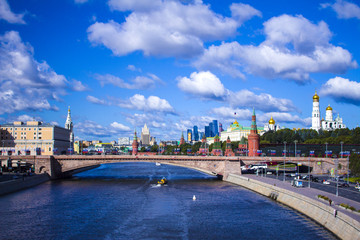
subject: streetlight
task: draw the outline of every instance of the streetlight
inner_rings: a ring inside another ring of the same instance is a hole
[[[328,142],[325,142],[326,149],[325,152],[326,156],[325,154],[325,158],[327,158],[327,148]]]
[[[283,177],[283,181],[285,181],[285,166],[286,152],[286,143],[288,142],[284,141],[284,161],[283,172],[284,176]]]
[[[335,160],[334,160],[336,167],[335,165],[336,169],[335,167],[336,171],[335,169],[336,184],[336,196],[338,196],[338,164],[339,160],[337,159]]]
[[[343,158],[343,143],[345,142],[342,141],[340,142],[341,146],[341,158]]]
[[[310,156],[308,159],[308,188],[310,188]]]
[[[297,157],[296,146],[296,145],[298,141],[299,140],[294,140],[295,146],[295,157]]]
[[[349,155],[347,158],[347,183],[349,186]]]

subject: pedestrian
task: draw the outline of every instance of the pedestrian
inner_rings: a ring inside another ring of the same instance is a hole
[[[338,216],[337,215],[337,211],[338,210],[334,209],[334,217]]]
[[[333,200],[329,199],[329,205],[331,206],[332,201]]]

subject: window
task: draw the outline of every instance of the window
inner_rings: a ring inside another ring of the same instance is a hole
[[[39,135],[39,139],[42,139],[41,135],[40,137]]]
[[[36,136],[34,136],[34,139],[36,139]]]
[[[17,128],[14,129],[17,130]]]
[[[49,151],[51,151],[51,147],[49,147]]]

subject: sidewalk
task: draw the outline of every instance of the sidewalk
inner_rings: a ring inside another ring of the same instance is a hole
[[[343,203],[347,204],[359,210],[360,208],[360,203],[334,194],[322,191],[317,189],[305,187],[298,188],[291,186],[290,182],[284,181],[277,179],[271,178],[267,178],[250,174],[246,174],[247,178],[263,182],[272,185],[276,185],[276,186],[296,193],[301,194],[314,200],[324,203],[326,202],[317,198],[317,195],[321,195],[329,197],[332,201],[331,206],[339,212],[341,212],[345,214],[359,222],[360,222],[360,213],[353,213],[336,205]]]

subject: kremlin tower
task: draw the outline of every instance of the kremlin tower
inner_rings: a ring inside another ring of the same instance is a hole
[[[138,151],[138,144],[139,146],[138,141],[136,131],[135,129],[134,136],[132,146],[132,155],[137,155]]]
[[[226,156],[235,156],[234,152],[232,151],[232,147],[230,137],[228,136],[226,143],[225,157]]]
[[[183,135],[183,131],[182,133],[179,146],[183,145],[184,144],[185,144],[184,136]]]
[[[259,135],[257,132],[256,117],[255,113],[255,109],[253,109],[252,122],[251,126],[250,133],[248,136],[248,140],[249,150],[248,156],[257,156],[257,152],[259,149],[260,136]]]

